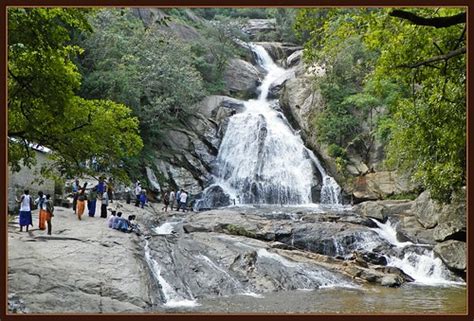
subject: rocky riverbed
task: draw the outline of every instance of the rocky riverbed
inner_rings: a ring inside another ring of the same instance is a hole
[[[11,312],[40,313],[91,312],[95,313],[134,312],[247,312],[251,309],[256,312],[334,312],[334,305],[296,305],[282,299],[286,296],[299,297],[306,291],[325,293],[334,298],[336,292],[350,301],[360,293],[379,304],[380,297],[372,289],[393,289],[389,296],[418,295],[423,292],[436,294],[441,303],[431,311],[449,312],[444,300],[455,298],[459,302],[455,311],[462,312],[465,296],[465,285],[463,280],[449,269],[433,251],[433,245],[397,240],[396,231],[388,220],[376,220],[377,210],[369,210],[368,215],[359,207],[268,207],[260,206],[232,207],[202,212],[160,212],[161,204],[153,204],[143,210],[116,200],[112,205],[127,215],[136,214],[143,235],[128,234],[109,229],[102,218],[85,216],[79,222],[71,209],[57,208],[53,223],[53,236],[34,228],[28,232],[19,232],[15,221],[9,223],[8,244],[9,269],[8,280],[9,306]],[[389,219],[394,218],[389,209],[410,213],[411,207],[402,202],[380,203]],[[341,308],[340,312],[371,312],[362,306],[356,311],[349,306]],[[398,311],[410,312],[402,306],[391,307]],[[257,304],[246,306],[245,302],[252,298]],[[419,305],[423,311],[429,309],[428,305]],[[215,302],[229,302],[225,307]],[[386,235],[393,232],[395,241]],[[422,310],[412,307],[414,312]]]

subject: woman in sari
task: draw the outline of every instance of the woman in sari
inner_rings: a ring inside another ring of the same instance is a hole
[[[81,218],[84,212],[85,207],[85,203],[87,199],[87,197],[85,193],[85,188],[86,190],[87,183],[85,183],[83,187],[79,192],[77,202],[77,215],[79,220],[81,220]]]
[[[38,226],[40,230],[45,230],[46,228],[46,203],[45,205],[46,198],[43,192],[39,190],[38,194],[38,198],[35,201],[35,205],[37,205],[39,210],[38,216],[39,218],[39,224]]]

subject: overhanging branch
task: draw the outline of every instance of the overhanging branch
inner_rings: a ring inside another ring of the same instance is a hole
[[[416,68],[424,65],[428,65],[434,62],[441,61],[445,61],[456,56],[466,53],[466,49],[467,48],[464,47],[457,49],[447,53],[447,54],[436,56],[424,61],[419,62],[412,64],[406,64],[397,66],[397,68]]]
[[[416,25],[431,26],[437,28],[443,28],[451,26],[458,24],[466,23],[466,12],[462,13],[452,16],[441,17],[429,18],[422,17],[410,12],[403,10],[397,10],[390,11],[389,15],[395,17],[407,20],[411,22]]]

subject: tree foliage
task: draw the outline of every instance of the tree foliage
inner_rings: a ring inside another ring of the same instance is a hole
[[[465,89],[466,78],[465,53],[465,34],[466,30],[464,9],[450,8],[396,9],[372,9],[303,9],[298,14],[296,25],[301,37],[306,37],[305,56],[307,60],[331,65],[344,49],[348,38],[359,36],[367,50],[375,54],[374,67],[364,78],[363,87],[358,92],[343,94],[342,102],[363,106],[385,105],[390,115],[380,119],[375,132],[389,141],[388,152],[388,164],[412,173],[415,180],[431,190],[433,197],[439,200],[448,201],[453,191],[465,184],[466,160],[465,153],[466,147],[465,130],[466,112]],[[353,69],[358,65],[345,66]]]
[[[84,74],[84,80],[81,92],[85,96],[91,98],[111,99],[125,104],[132,107],[135,115],[140,119],[140,128],[146,143],[150,144],[159,139],[162,131],[175,124],[179,117],[186,117],[187,113],[191,112],[191,106],[203,97],[205,93],[201,75],[194,66],[194,57],[191,50],[191,46],[183,41],[160,31],[158,24],[145,29],[139,20],[127,9],[118,10],[100,10],[92,20],[91,23],[95,31],[80,42],[86,51],[81,63],[81,67]]]
[[[120,172],[118,165],[122,157],[136,154],[142,148],[142,142],[138,132],[138,120],[131,116],[129,107],[109,101],[87,100],[78,96],[77,91],[81,83],[81,76],[73,60],[82,51],[81,47],[71,44],[71,36],[80,32],[90,32],[91,28],[86,18],[87,9],[37,8],[31,9],[11,8],[8,11],[8,26],[9,30],[8,45],[8,111],[9,163],[14,170],[18,170],[21,163],[29,166],[35,162],[32,144],[37,144],[50,148],[52,152],[51,157],[55,161],[52,167],[64,174],[76,174],[87,170],[81,165],[95,156],[101,165]]]

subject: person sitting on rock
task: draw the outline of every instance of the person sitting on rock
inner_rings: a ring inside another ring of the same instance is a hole
[[[129,215],[128,220],[129,228],[128,232],[133,232],[138,235],[142,235],[141,234],[139,227],[137,223],[135,223],[136,215]]]
[[[122,218],[122,212],[118,212],[117,215],[117,216],[114,226],[113,224],[113,228],[119,230],[123,232],[128,232],[129,226],[128,222],[126,219]]]
[[[109,228],[113,228],[114,222],[115,224],[116,216],[116,211],[112,211],[110,216],[107,221],[107,225]]]

